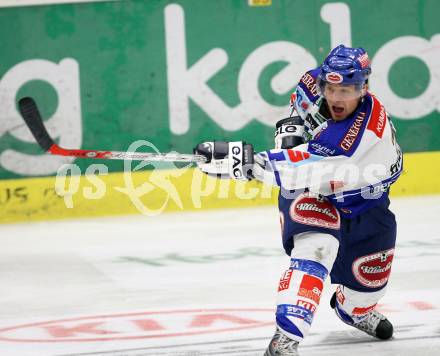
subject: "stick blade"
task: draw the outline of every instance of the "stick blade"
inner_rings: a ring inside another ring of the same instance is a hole
[[[43,150],[48,151],[54,143],[52,139],[49,135],[45,127],[39,111],[37,106],[35,102],[32,98],[28,97],[24,97],[19,100],[18,104],[19,110],[26,124],[29,128],[32,134],[39,145]]]

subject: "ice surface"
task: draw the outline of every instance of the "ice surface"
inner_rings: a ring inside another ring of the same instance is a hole
[[[282,252],[277,210],[274,206],[253,209],[167,214],[156,217],[143,216],[26,224],[4,225],[0,227],[0,356],[126,356],[161,355],[262,355],[274,329],[273,318],[278,279],[290,260]],[[310,334],[300,348],[301,356],[354,354],[359,355],[440,355],[440,196],[393,199],[392,207],[398,219],[398,241],[391,281],[380,307],[396,327],[394,340],[384,342],[378,341],[340,322],[327,304],[335,286],[327,285]]]

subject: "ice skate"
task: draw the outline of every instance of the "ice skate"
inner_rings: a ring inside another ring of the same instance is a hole
[[[343,316],[338,308],[336,308],[336,293],[334,293],[331,299],[330,304],[335,311],[337,315],[343,322],[356,328],[370,335],[378,338],[382,340],[387,340],[391,338],[393,334],[393,326],[389,320],[383,315],[376,310],[372,310],[367,314],[366,318],[359,322],[350,322],[347,317]]]
[[[269,345],[264,354],[264,356],[300,356],[297,350],[298,346],[298,341],[293,340],[288,337],[277,328],[275,333],[271,340]]]

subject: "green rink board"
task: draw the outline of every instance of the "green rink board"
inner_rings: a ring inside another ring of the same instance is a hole
[[[395,123],[400,144],[405,152],[440,151],[440,20],[440,2],[433,0],[406,0],[333,2],[313,0],[273,0],[270,6],[253,7],[245,0],[199,0],[163,1],[126,0],[105,2],[5,8],[0,8],[0,46],[2,53],[0,64],[0,179],[8,179],[55,175],[59,165],[70,161],[45,156],[32,140],[15,108],[16,102],[21,96],[33,96],[37,101],[51,133],[60,144],[71,147],[125,150],[138,138],[150,142],[134,147],[139,150],[153,150],[151,143],[161,152],[190,152],[196,143],[206,140],[244,140],[253,144],[258,151],[273,147],[273,124],[285,115],[289,94],[304,71],[319,64],[335,43],[366,47],[373,62],[371,89],[385,104]],[[123,171],[124,162],[106,162],[110,172]],[[91,164],[91,160],[76,160],[82,172]],[[141,169],[158,168],[150,165]],[[172,169],[172,164],[161,167]]]

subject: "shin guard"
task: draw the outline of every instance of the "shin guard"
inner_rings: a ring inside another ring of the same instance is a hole
[[[290,269],[286,270],[281,278],[278,290],[276,320],[279,327],[293,340],[300,341],[308,332],[313,320],[314,314],[319,304],[323,288],[324,281],[328,274],[326,267],[316,261],[292,258]]]

